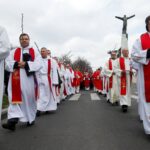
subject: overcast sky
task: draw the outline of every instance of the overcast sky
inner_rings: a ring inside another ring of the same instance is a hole
[[[18,45],[18,38],[21,32],[21,13],[25,14],[24,15],[24,32],[29,33],[31,40],[31,45],[34,45],[34,41],[41,47],[45,47],[49,48],[52,52],[52,56],[60,56],[66,52],[71,51],[72,56],[72,60],[76,59],[78,56],[86,58],[91,64],[94,70],[98,67],[104,65],[109,56],[107,53],[108,50],[120,47],[121,39],[122,25],[122,21],[114,17],[119,16],[123,17],[124,13],[128,16],[135,14],[136,16],[128,21],[128,26],[127,30],[129,35],[129,49],[131,49],[134,41],[139,37],[141,33],[145,32],[145,19],[150,13],[150,7],[149,0],[41,0],[43,1],[35,0],[0,0],[0,17],[1,25],[5,27],[8,33],[10,40],[14,45]]]

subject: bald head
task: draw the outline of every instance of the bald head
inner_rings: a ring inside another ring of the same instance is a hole
[[[123,49],[122,52],[123,57],[128,57],[129,55],[129,50],[127,49]]]

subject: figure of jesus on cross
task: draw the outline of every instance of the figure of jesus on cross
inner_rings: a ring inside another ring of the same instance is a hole
[[[127,34],[127,20],[134,17],[136,15],[131,15],[133,16],[128,17],[125,15],[122,17],[115,16],[115,18],[122,20],[123,22],[122,34]]]

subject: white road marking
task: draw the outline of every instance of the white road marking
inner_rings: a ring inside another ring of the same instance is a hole
[[[99,96],[95,93],[93,93],[89,94],[91,95],[91,100],[95,101],[96,100],[101,100]]]
[[[81,95],[82,94],[76,94],[72,96],[69,100],[70,101],[78,101]]]
[[[137,100],[138,98],[138,96],[137,95],[133,95],[130,97]]]

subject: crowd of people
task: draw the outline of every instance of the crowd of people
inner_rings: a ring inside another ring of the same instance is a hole
[[[131,105],[131,89],[132,79],[135,71],[137,78],[138,102],[138,107],[140,119],[143,123],[144,129],[146,134],[150,134],[150,82],[149,78],[150,68],[150,16],[145,19],[147,33],[141,34],[140,38],[136,40],[131,51],[131,59],[129,56],[129,50],[125,48],[121,50],[121,56],[118,57],[117,51],[113,50],[109,52],[110,56],[103,68],[101,67],[92,73],[87,71],[82,72],[77,68],[72,69],[71,65],[59,60],[57,57],[51,57],[51,51],[45,47],[43,47],[39,50],[30,47],[30,36],[24,32],[19,36],[20,46],[12,50],[11,50],[8,36],[4,28],[0,27],[0,68],[1,72],[0,83],[0,98],[2,100],[4,84],[4,69],[9,72],[9,78],[7,90],[9,103],[8,110],[8,119],[6,123],[2,124],[2,128],[14,131],[18,122],[23,122],[30,126],[34,125],[36,117],[39,117],[43,113],[52,113],[56,112],[60,103],[68,97],[72,95],[80,93],[80,86],[82,82],[85,90],[90,90],[91,83],[94,85],[94,90],[100,94],[104,94],[108,103],[121,106],[122,112],[126,113]]]
[[[5,58],[5,68],[9,73],[9,80],[7,89],[8,95],[9,104],[8,111],[8,121],[2,125],[3,128],[11,130],[15,130],[17,122],[23,122],[27,123],[27,127],[28,126],[34,125],[36,116],[40,116],[42,112],[43,113],[54,113],[58,108],[58,106],[62,100],[64,100],[69,96],[80,92],[80,85],[81,79],[83,75],[78,68],[73,70],[70,65],[60,61],[55,57],[51,57],[51,51],[44,47],[41,48],[40,52],[37,50],[30,47],[30,38],[28,34],[24,33],[19,36],[20,47],[14,49],[10,51],[9,55]]]

